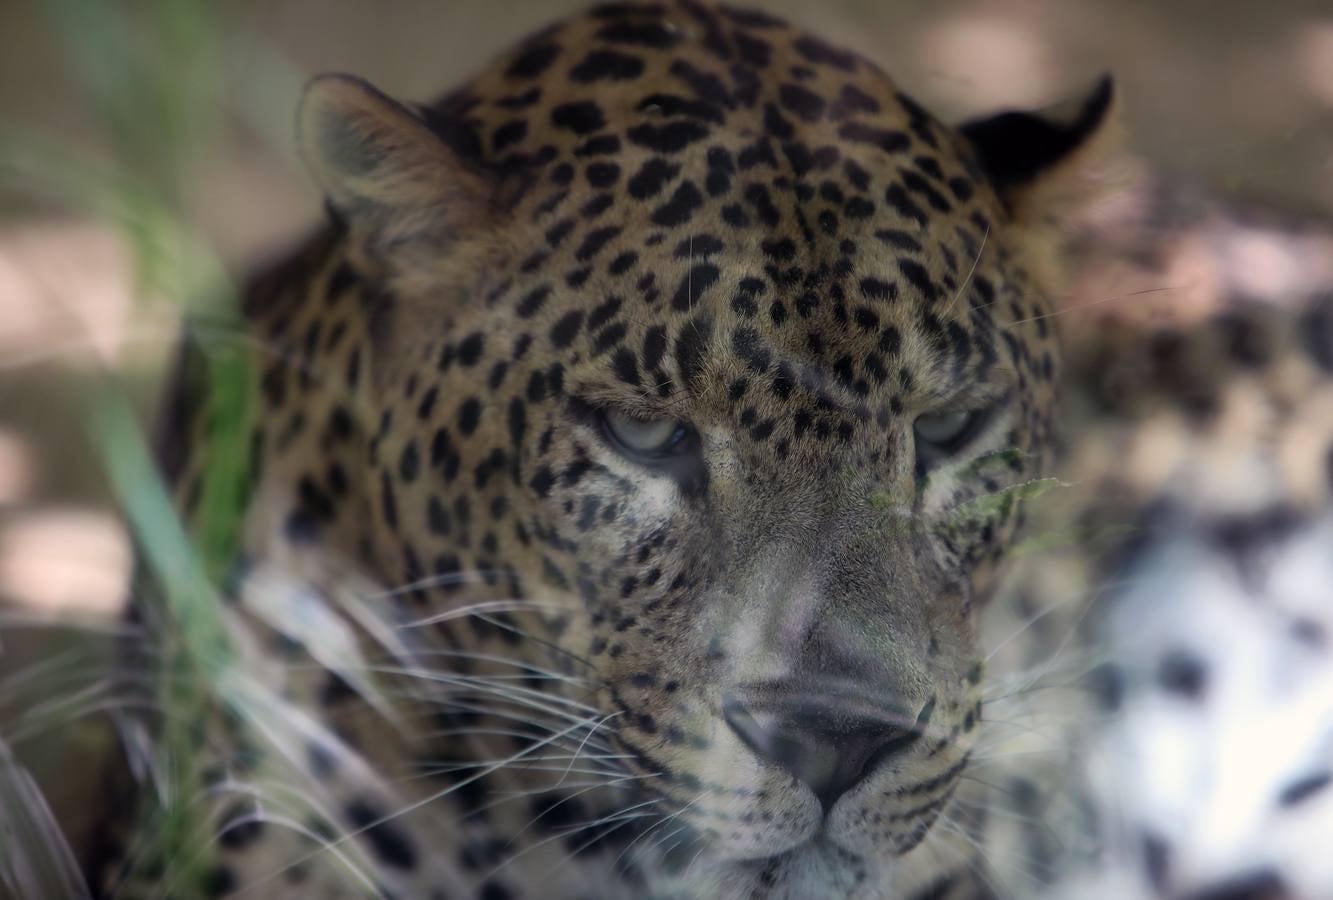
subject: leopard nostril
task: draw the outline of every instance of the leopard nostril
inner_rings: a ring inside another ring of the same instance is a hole
[[[860,715],[808,702],[769,700],[751,705],[734,696],[723,702],[724,719],[743,742],[760,757],[784,768],[811,788],[827,812],[839,797],[860,781],[873,765],[910,745],[920,733],[915,725],[904,727],[901,721],[890,721],[893,717]]]

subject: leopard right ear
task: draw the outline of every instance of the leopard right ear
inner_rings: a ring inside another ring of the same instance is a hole
[[[1016,222],[1029,225],[1060,220],[1076,213],[1081,207],[1124,182],[1123,133],[1117,92],[1110,76],[1103,76],[1087,92],[1040,111],[1008,111],[962,124],[960,130],[976,151],[981,167]]]
[[[495,217],[494,186],[487,175],[466,161],[418,115],[360,78],[338,73],[314,77],[305,90],[298,109],[298,147],[306,167],[336,213],[372,252],[378,253],[408,246],[446,242],[462,232],[484,226]]]

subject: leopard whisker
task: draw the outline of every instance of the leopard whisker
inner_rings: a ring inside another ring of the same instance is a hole
[[[662,821],[652,826],[626,846],[616,858],[617,864],[635,844],[654,830],[676,819],[684,814],[701,799],[706,796],[706,792],[701,792],[687,803],[681,806],[675,811],[664,817]],[[668,834],[665,838],[661,838],[644,847],[641,852],[647,853],[682,830],[688,829],[690,825],[686,824]]]
[[[985,658],[987,663],[1014,641],[1025,634],[1047,617],[1082,602],[1084,606],[1069,626],[1052,656],[1059,654],[1074,640],[1079,626],[1091,611],[1095,602],[1087,602],[1081,597],[1071,597],[1066,600],[1050,603],[1024,619],[1020,625],[998,643],[989,649]]]
[[[614,822],[617,828],[622,827],[634,819],[659,814],[650,812],[628,815],[634,811],[661,802],[661,798],[655,798],[634,804],[619,811],[589,822],[577,824],[555,834],[529,845],[518,853],[504,860],[489,872],[486,877],[491,877],[502,868],[536,850],[549,844],[601,825]],[[580,851],[616,829],[613,828],[576,849],[548,871],[548,875],[565,862],[578,855]],[[512,836],[507,846],[513,846],[514,841],[523,835],[539,820],[547,810],[530,820]]]
[[[321,847],[302,855],[255,884],[268,880],[292,868],[310,860],[325,851],[337,848],[386,823],[436,802],[497,771],[512,763],[556,742],[561,738],[573,732],[579,727],[585,727],[595,720],[590,718],[573,724],[561,732],[544,739],[479,772],[440,790],[419,798],[323,844]]]
[[[508,770],[527,772],[539,772],[562,773],[569,771],[575,774],[591,776],[618,776],[617,770],[606,768],[576,768],[571,770],[566,767],[554,766],[528,765],[525,760],[523,763],[508,763],[504,768]],[[496,763],[495,759],[459,764],[455,767],[443,767],[433,769],[424,774],[433,775],[447,775],[468,770],[487,767]],[[558,782],[548,789],[559,787]]]
[[[525,732],[515,729],[491,728],[459,728],[430,732],[429,736],[433,738],[492,737],[504,737],[524,739],[532,736],[530,731]],[[612,754],[609,747],[595,745],[593,749],[608,751],[600,756],[593,756],[588,758],[628,758],[620,754]],[[570,757],[559,757],[563,759]]]
[[[579,756],[592,739],[598,730],[609,721],[609,717],[604,719],[595,726],[589,729],[575,753],[569,765],[572,767]]]
[[[990,223],[987,222],[977,253],[967,275],[952,299],[944,309],[945,314],[949,313],[967,288],[975,272],[986,247],[990,231]]]
[[[112,713],[134,710],[147,713],[156,713],[160,711],[159,707],[147,702],[142,703],[125,700],[113,697],[69,709],[59,709],[60,720],[51,722],[23,722],[22,718],[18,724],[7,727],[5,736],[7,740],[17,745],[75,721],[103,712]],[[23,719],[35,718],[35,714],[31,716],[25,714]]]
[[[518,711],[511,710],[496,706],[468,704],[461,702],[469,698],[457,698],[454,702],[436,701],[436,705],[471,715],[488,716],[518,723],[530,727],[535,727],[552,733],[560,729],[565,720],[546,722],[534,718],[531,711],[525,710],[520,706]],[[422,737],[430,737],[447,731],[452,732],[459,729],[449,728],[432,731],[426,730]],[[612,749],[600,741],[591,744],[595,749],[607,751]],[[572,744],[573,738],[567,739]]]
[[[993,874],[988,870],[996,864],[994,855],[963,826],[956,823],[947,815],[941,815],[935,826],[937,839],[949,834],[959,839],[974,851],[975,856],[964,859],[964,864],[985,883],[996,898],[1006,896],[1003,886],[995,881]],[[1006,860],[1007,864],[1025,878],[1031,878],[1033,874],[1023,869],[1014,860]]]
[[[1124,300],[1134,297],[1189,289],[1191,285],[1179,285],[1155,288],[1142,289],[1104,297],[1070,306],[1066,306],[1049,313],[1016,320],[1003,324],[999,327],[1006,329],[1031,322],[1053,318],[1118,300]]]
[[[367,595],[362,598],[369,601],[382,601],[404,596],[414,591],[426,590],[442,587],[456,587],[489,583],[487,579],[497,579],[509,575],[503,569],[475,568],[455,572],[427,575],[392,588],[385,588]]]
[[[577,797],[593,791],[617,787],[625,783],[659,776],[657,772],[646,774],[622,774],[608,780],[596,781],[586,781],[562,784],[564,789],[575,791],[569,797]],[[554,788],[552,783],[529,789],[506,791],[497,799],[467,812],[468,817],[496,807],[505,803],[543,794],[548,793]]]
[[[497,621],[483,614],[476,614],[478,618],[497,628],[508,631],[527,641],[580,663],[595,672],[597,668],[596,664],[550,641],[541,638],[507,623]]]
[[[511,733],[510,729],[494,728],[450,728],[424,732],[423,737],[437,738],[488,737],[507,735]],[[551,723],[535,721],[524,715],[508,713],[503,711],[493,711],[486,714],[523,724],[530,729],[536,728],[549,733],[555,732],[562,723]],[[589,744],[591,748],[600,752],[612,752],[613,748],[600,740]],[[573,742],[573,735],[560,743],[561,749],[568,749],[572,752],[578,745]],[[533,737],[532,730],[524,731],[515,728],[512,732],[513,737],[528,738]]]
[[[574,714],[557,708],[561,706],[592,714],[601,713],[598,709],[575,700],[522,687],[509,683],[498,685],[473,676],[452,675],[435,671],[423,671],[405,670],[393,667],[370,667],[374,670],[463,689],[504,699],[522,706],[569,719],[575,718]]]
[[[530,716],[535,713],[566,721],[584,714],[593,714],[600,710],[585,704],[578,699],[527,687],[527,679],[503,677],[492,680],[473,677],[451,675],[438,672],[424,672],[411,676],[418,685],[429,683],[432,687],[401,691],[402,696],[425,708],[447,705],[481,714],[515,707]],[[591,692],[580,692],[577,696],[586,696]]]
[[[572,605],[553,601],[538,601],[517,599],[484,601],[464,607],[452,608],[437,614],[403,623],[400,628],[419,628],[478,614],[515,611],[544,611],[548,610],[567,611]]]
[[[611,826],[571,850],[562,861],[562,865],[578,857],[583,851],[599,842],[609,835],[639,819],[662,815],[659,813],[646,812],[629,815],[622,815],[610,820]],[[584,830],[593,826],[580,826],[579,830]]]

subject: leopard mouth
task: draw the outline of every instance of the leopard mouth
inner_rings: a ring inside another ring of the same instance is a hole
[[[871,868],[883,876],[882,863],[872,864],[869,860],[837,846],[821,830],[801,844],[767,856],[744,859],[709,858],[706,848],[695,842],[675,848],[662,859],[659,869],[663,877],[683,883],[690,889],[703,886],[711,896],[726,897],[804,898],[814,896],[835,896],[850,895],[853,885],[863,882]]]
[[[709,865],[736,869],[754,874],[776,871],[806,856],[835,854],[849,861],[863,861],[863,857],[838,846],[830,836],[825,825],[821,825],[801,842],[776,851],[743,856],[723,855],[712,848],[706,836],[692,829],[688,835],[673,846],[664,849],[656,863],[664,874],[677,876],[687,873],[689,869]]]

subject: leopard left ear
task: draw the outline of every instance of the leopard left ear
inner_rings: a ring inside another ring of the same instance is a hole
[[[304,163],[332,209],[375,255],[425,243],[437,247],[462,234],[484,226],[494,218],[494,186],[488,176],[467,161],[420,116],[359,78],[337,73],[315,77],[304,91],[298,112],[298,144]]]
[[[1032,224],[1064,218],[1123,180],[1116,164],[1123,138],[1118,97],[1112,78],[1104,74],[1088,92],[1062,103],[1034,112],[1008,111],[962,124],[959,129],[978,155],[980,166],[1015,219]]]

